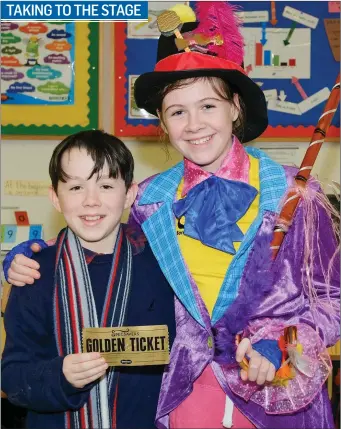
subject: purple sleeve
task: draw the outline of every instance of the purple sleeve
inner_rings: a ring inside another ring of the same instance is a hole
[[[35,239],[33,240],[29,240],[19,244],[13,248],[10,252],[8,252],[3,262],[3,269],[6,280],[8,281],[8,271],[12,262],[14,258],[17,254],[22,254],[30,258],[32,257],[33,253],[31,249],[31,245],[35,243],[39,245],[42,249],[46,248],[48,246],[44,240],[39,239]]]
[[[139,205],[140,200],[145,190],[151,181],[155,176],[151,176],[139,184],[138,194],[132,207],[130,213],[127,223],[131,226],[139,226],[154,212],[157,207],[157,204],[152,204],[144,206]]]
[[[308,190],[305,201],[301,202],[297,209],[291,226],[284,240],[281,248],[272,267],[274,276],[273,287],[264,297],[255,314],[249,322],[244,334],[256,348],[261,340],[278,340],[288,326],[297,326],[298,341],[302,347],[304,360],[312,376],[297,369],[294,379],[283,389],[271,384],[262,387],[263,395],[258,395],[259,386],[251,383],[246,384],[240,379],[238,371],[234,374],[232,369],[227,375],[229,386],[235,394],[247,400],[254,401],[268,412],[274,414],[289,414],[299,411],[312,402],[323,386],[330,372],[331,362],[326,348],[335,344],[340,337],[340,303],[340,257],[337,240],[333,230],[331,218],[325,208],[319,204],[320,198],[314,198],[314,194]],[[307,263],[307,256],[311,258],[312,264]],[[264,350],[257,350],[265,356]],[[309,254],[310,249],[314,252]]]
[[[135,201],[132,207],[131,208],[127,224],[133,227],[140,226],[142,222],[141,217],[141,213],[140,215],[138,204],[138,200],[135,200]]]
[[[306,324],[310,326],[322,340],[326,347],[330,347],[338,341],[340,334],[340,255],[338,249],[338,244],[332,226],[331,218],[323,207],[314,201],[309,203],[309,212],[303,213],[302,205],[297,209],[293,223],[284,241],[281,249],[276,259],[274,267],[276,271],[275,282],[271,292],[262,303],[255,319],[250,322],[250,333],[255,335],[254,341],[260,339],[257,334],[258,329],[264,332],[263,326],[265,318],[271,326],[285,325]],[[312,256],[313,263],[308,273],[304,245],[314,249]],[[308,216],[315,212],[314,223],[307,229]]]

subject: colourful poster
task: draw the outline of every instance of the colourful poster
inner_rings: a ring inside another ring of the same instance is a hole
[[[1,99],[8,104],[34,105],[38,104],[51,105],[74,105],[74,76],[75,64],[74,57],[75,35],[75,23],[51,22],[1,22]]]

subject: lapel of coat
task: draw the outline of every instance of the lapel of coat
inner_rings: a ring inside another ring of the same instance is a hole
[[[184,164],[181,162],[165,172],[158,175],[149,183],[139,202],[139,206],[158,203],[161,203],[152,215],[146,220],[141,225],[156,258],[166,278],[170,284],[178,298],[186,308],[194,319],[203,326],[205,326],[202,316],[199,309],[191,283],[188,271],[181,253],[176,233],[175,222],[175,217],[173,213],[172,206],[176,192],[184,172]]]

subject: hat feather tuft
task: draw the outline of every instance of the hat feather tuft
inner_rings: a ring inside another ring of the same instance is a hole
[[[196,15],[200,25],[191,34],[203,34],[209,37],[213,37],[219,35],[223,38],[223,44],[221,45],[212,44],[208,46],[209,51],[216,54],[218,56],[234,62],[240,65],[242,64],[244,55],[244,41],[240,31],[241,21],[236,14],[239,8],[224,1],[215,1],[211,2],[201,1],[196,2]]]

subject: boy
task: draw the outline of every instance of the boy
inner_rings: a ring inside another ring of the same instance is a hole
[[[81,353],[82,327],[160,325],[168,325],[171,343],[175,335],[174,304],[173,294],[141,232],[129,229],[120,223],[123,210],[131,206],[136,196],[137,186],[133,181],[134,162],[131,153],[120,140],[101,131],[84,131],[66,138],[54,149],[49,168],[52,185],[49,196],[55,208],[64,215],[68,227],[60,232],[55,244],[34,256],[40,266],[41,276],[32,286],[12,289],[5,315],[6,343],[2,361],[2,388],[12,403],[28,409],[27,428],[119,428],[140,429],[153,427],[164,366],[128,367],[109,367],[98,352]]]

